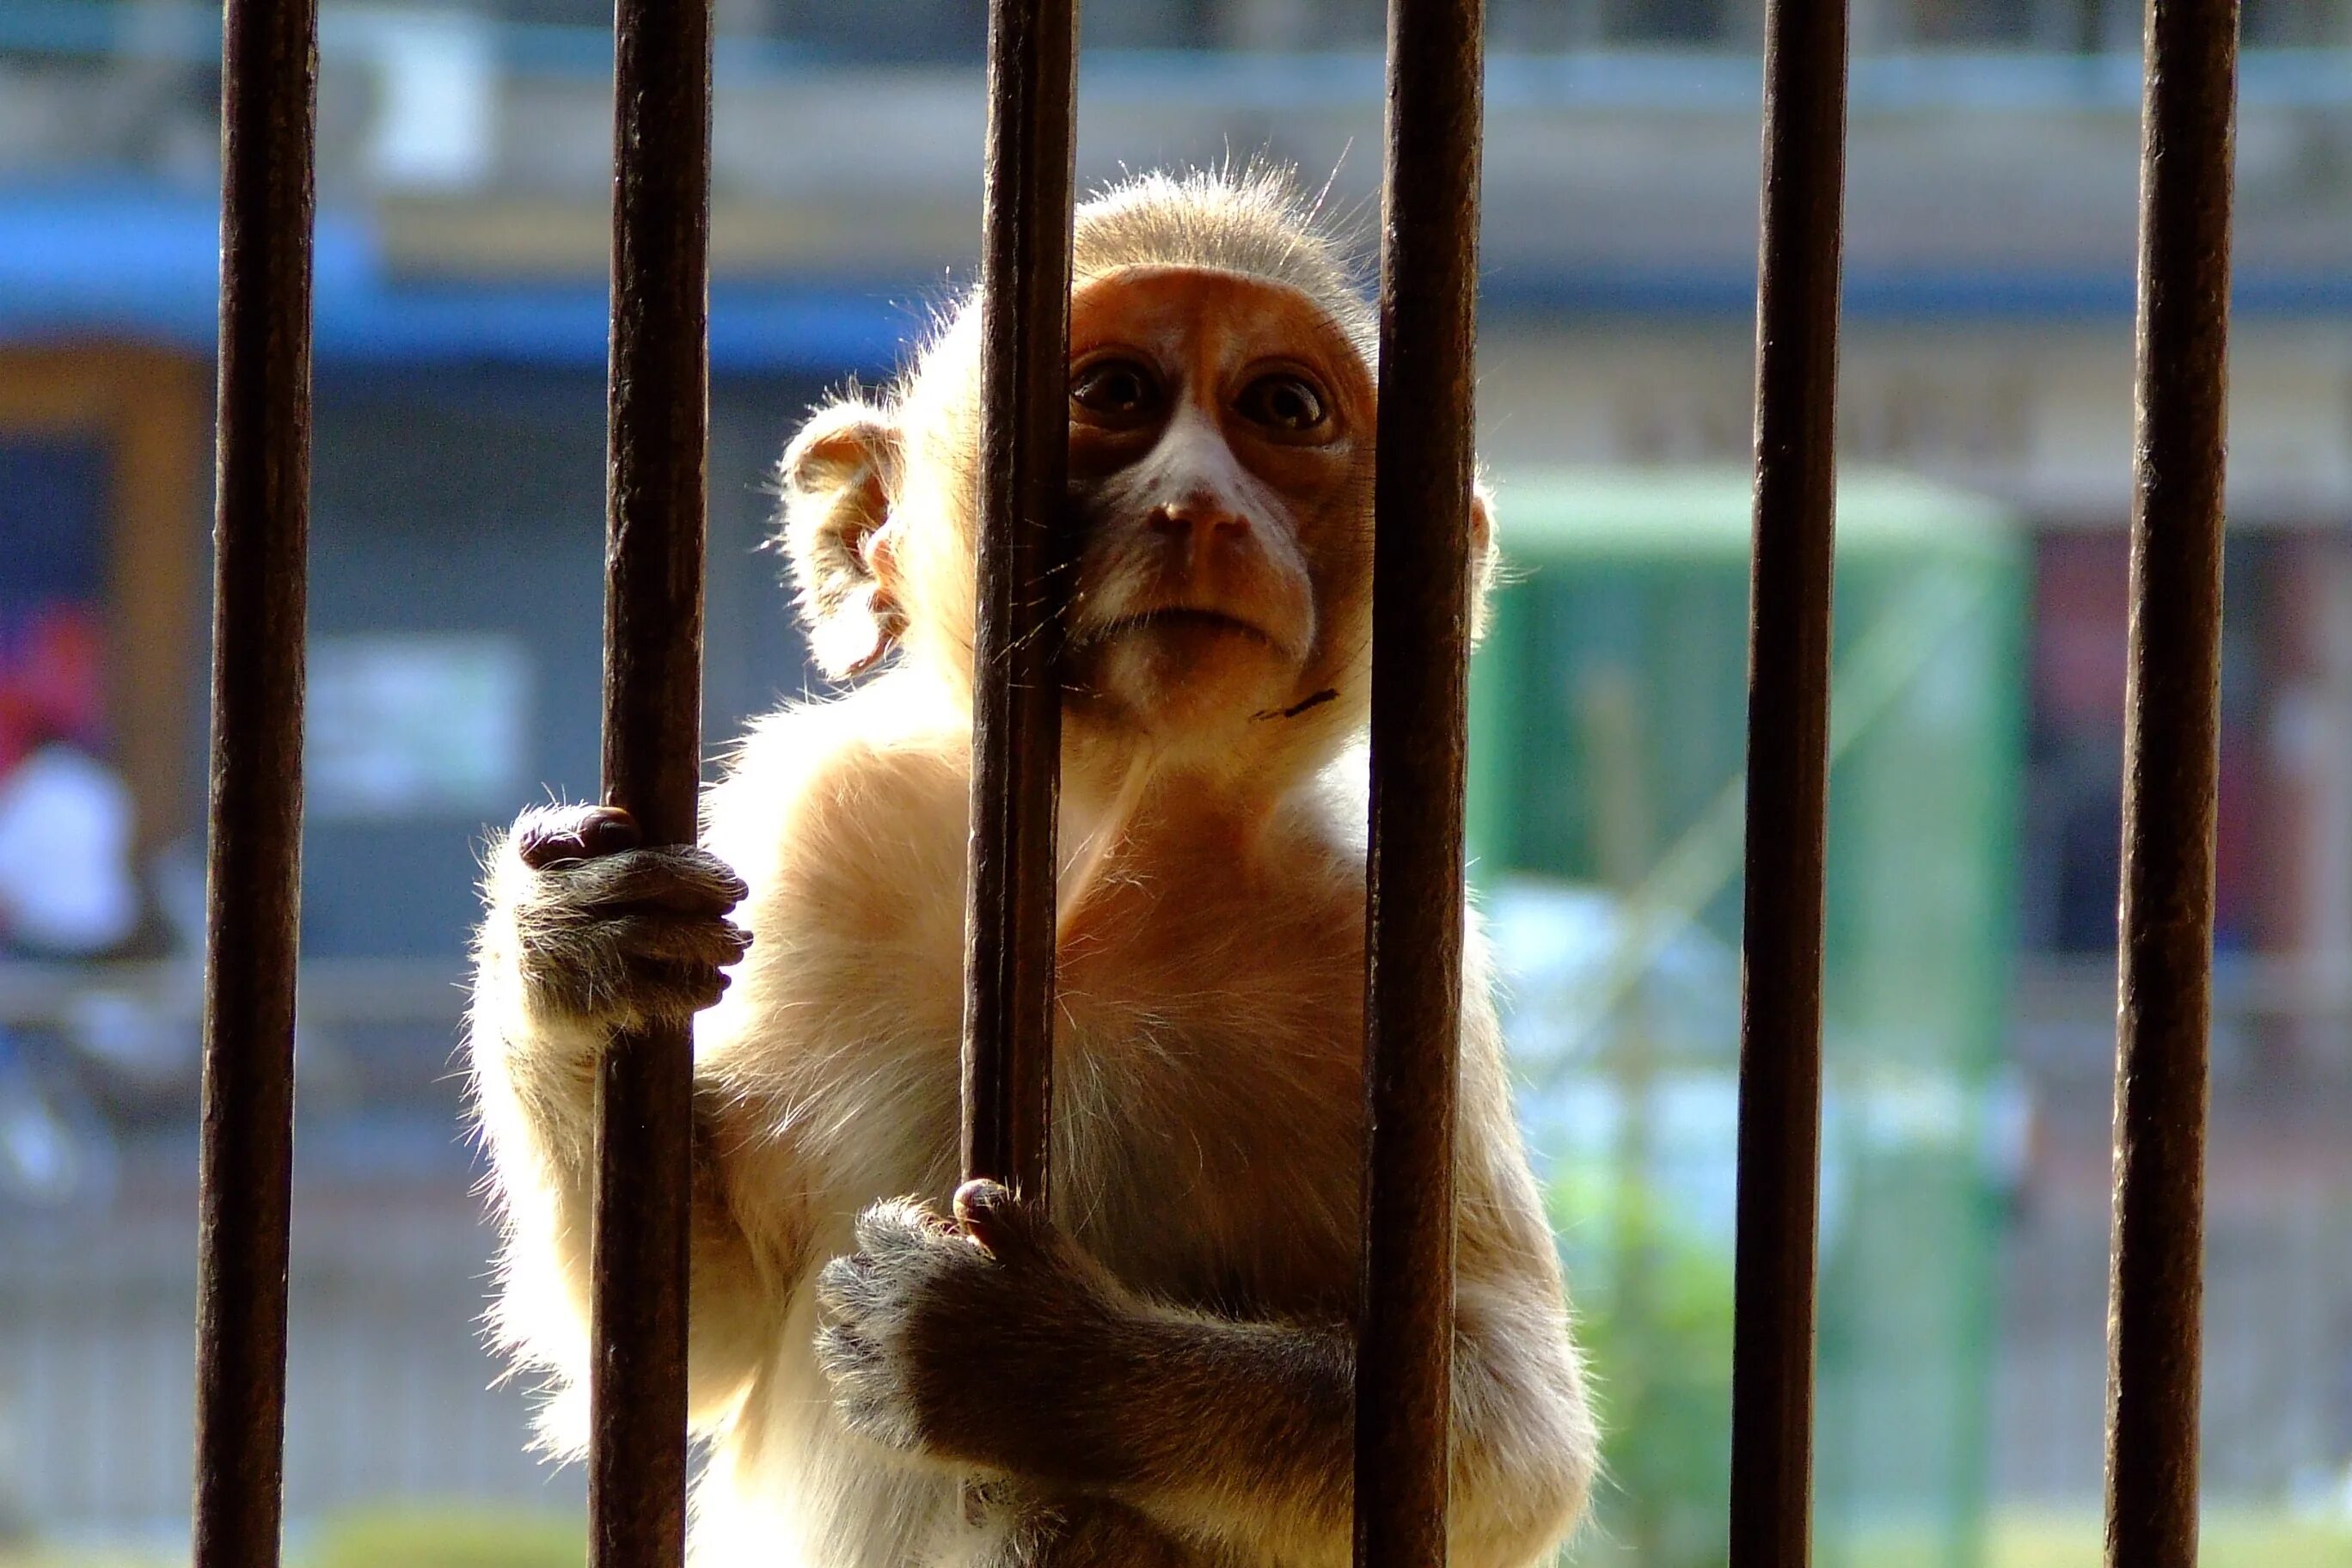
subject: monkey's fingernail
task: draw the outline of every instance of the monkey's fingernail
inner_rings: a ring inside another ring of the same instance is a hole
[[[979,1179],[964,1183],[955,1193],[952,1203],[953,1213],[968,1237],[992,1254],[1002,1257],[1004,1243],[1012,1238],[1013,1197],[1003,1185],[990,1180]]]
[[[982,1191],[987,1184],[973,1180],[961,1184],[952,1195],[951,1209],[957,1221],[968,1229],[972,1228],[984,1218],[985,1199]]]
[[[577,837],[586,854],[593,857],[616,853],[635,847],[641,843],[641,835],[632,816],[619,807],[602,807],[577,829]]]
[[[585,848],[572,835],[533,830],[527,830],[518,836],[515,842],[516,851],[526,865],[534,869],[546,869],[562,860],[580,858]]]
[[[619,806],[595,806],[533,814],[533,820],[518,834],[515,846],[525,864],[535,869],[550,869],[560,863],[604,856],[637,847],[642,837],[631,815]]]

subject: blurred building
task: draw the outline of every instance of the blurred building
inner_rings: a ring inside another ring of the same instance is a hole
[[[310,831],[306,841],[305,1216],[335,1257],[334,1177],[414,1188],[421,1213],[457,1210],[449,1065],[478,835],[545,787],[583,795],[594,785],[609,133],[609,7],[588,0],[330,5],[322,26]],[[2030,522],[2034,573],[2013,1049],[2038,1110],[2011,1248],[1993,1486],[2003,1496],[2074,1502],[2095,1484],[2125,593],[2138,77],[2138,8],[2104,0],[1855,0],[1842,442],[1849,461],[1915,471],[1999,500]],[[2215,1166],[2212,1485],[2262,1497],[2312,1485],[2352,1456],[2352,3],[2248,0],[2240,147]],[[185,955],[188,846],[200,819],[210,360],[216,274],[218,12],[184,0],[0,0],[0,773],[66,714],[129,785],[152,916],[127,953]],[[1760,9],[1750,0],[1492,0],[1481,398],[1484,449],[1498,464],[1677,465],[1742,460],[1748,445]],[[970,279],[980,219],[980,6],[957,1],[719,0],[709,710],[713,741],[805,679],[765,534],[765,470],[799,411],[843,376],[885,374],[934,304]],[[1263,153],[1294,162],[1371,237],[1380,158],[1379,7],[1370,0],[1088,0],[1079,174]],[[142,967],[92,1013],[89,983],[49,963],[0,963],[0,1026],[115,1042],[76,1068],[96,1115],[119,1131],[112,1199],[178,1223],[188,1098],[185,971]],[[104,1480],[54,1445],[18,1464],[39,1510],[79,1520],[177,1510],[176,1472]],[[147,1422],[177,1441],[180,1363],[161,1358]],[[488,1464],[451,1451],[401,1485],[461,1489]],[[441,1300],[419,1341],[462,1333],[472,1285]],[[362,1245],[351,1296],[318,1298],[321,1326],[369,1295]],[[156,1343],[184,1344],[173,1298]]]

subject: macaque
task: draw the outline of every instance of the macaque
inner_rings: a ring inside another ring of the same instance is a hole
[[[782,535],[818,664],[854,688],[756,721],[707,795],[702,847],[648,847],[615,807],[536,807],[491,847],[469,1027],[475,1092],[507,1237],[494,1329],[519,1364],[549,1379],[546,1437],[561,1452],[583,1440],[595,1062],[612,1031],[656,1018],[693,1016],[698,1108],[690,1311],[691,1416],[706,1454],[693,1498],[695,1563],[843,1568],[1137,1568],[1341,1564],[1349,1559],[1363,1108],[1363,725],[1368,703],[1375,331],[1341,248],[1285,176],[1261,172],[1134,178],[1077,213],[1067,403],[1075,573],[1066,628],[1052,1202],[1040,1215],[989,1184],[955,1194],[974,590],[978,308],[966,299],[887,393],[852,395],[814,414],[782,459]],[[1458,1324],[1453,1363],[1451,1556],[1461,1568],[1543,1561],[1582,1512],[1597,1447],[1555,1250],[1514,1122],[1486,951],[1473,928],[1465,965],[1458,1148]],[[1473,541],[1481,581],[1491,543],[1483,494]]]

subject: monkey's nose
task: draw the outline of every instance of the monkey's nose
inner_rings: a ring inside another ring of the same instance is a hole
[[[1147,521],[1152,531],[1186,548],[1196,567],[1219,546],[1237,543],[1251,534],[1252,527],[1246,517],[1213,499],[1204,498],[1154,506]]]

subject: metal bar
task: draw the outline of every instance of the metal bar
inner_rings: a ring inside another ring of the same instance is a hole
[[[708,432],[708,308],[712,36],[710,0],[618,0],[615,11],[615,155],[608,429],[607,556],[603,763],[604,798],[631,811],[649,845],[692,843],[698,826]],[[674,1568],[684,1557],[687,1465],[687,1309],[691,1181],[691,1032],[675,1026],[616,1036],[601,1064],[592,1268],[591,1561],[598,1568]]]
[[[1809,1561],[1821,1077],[1821,1000],[1834,505],[1834,432],[1847,50],[1845,0],[1768,0],[1766,25],[1757,368],[1756,459],[1747,779],[1729,1547],[1731,1568],[1796,1568]]]
[[[981,462],[962,1084],[962,1174],[1001,1180],[1030,1202],[1045,1202],[1048,1172],[1055,928],[1055,839],[1060,755],[1060,637],[1067,452],[1067,358],[1076,44],[1074,0],[992,0],[988,51],[989,116],[982,275]]]
[[[2213,907],[2221,602],[2226,363],[2237,6],[2233,0],[2150,0],[2147,15],[2138,292],[2137,417],[2125,777],[2107,1430],[2106,1562],[2120,1568],[2192,1568],[2197,1552],[2203,1170]]]
[[[1446,1561],[1454,1274],[1454,1136],[1464,931],[1464,833],[1474,447],[1473,384],[1483,101],[1482,0],[1393,0],[1390,8],[1376,476],[1366,970],[1366,1142],[1356,1433],[1355,1562],[1365,1568],[1425,1568]]]
[[[265,1568],[278,1562],[281,1527],[299,866],[310,407],[311,276],[317,61],[316,0],[228,0],[223,17],[221,308],[218,355],[211,766],[204,1026],[193,1562],[200,1568]]]

